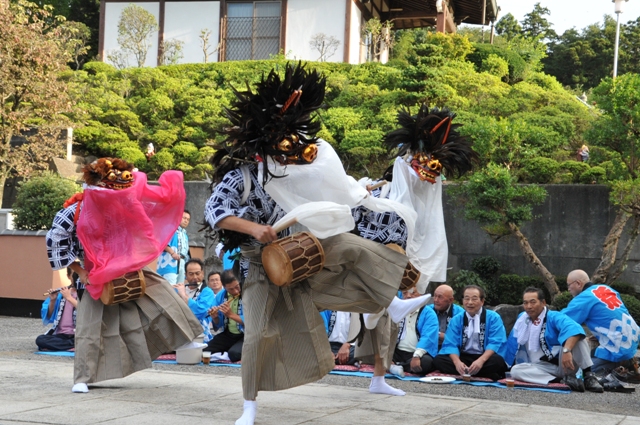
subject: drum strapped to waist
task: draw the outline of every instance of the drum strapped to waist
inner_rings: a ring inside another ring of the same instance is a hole
[[[135,271],[126,273],[122,276],[111,281],[105,284],[100,299],[106,305],[110,305],[135,300],[145,295],[146,283],[142,270]]]
[[[324,266],[325,256],[323,248],[317,238],[308,232],[300,232],[287,237],[277,240],[263,248],[262,255],[262,259],[263,267],[270,281],[279,286],[288,286],[307,278],[321,271]]]
[[[420,273],[414,265],[410,262],[408,262],[403,275],[399,289],[403,291],[410,289],[416,286],[420,277]],[[401,247],[394,243],[390,243],[385,245],[386,247],[402,254],[406,256],[405,250]]]

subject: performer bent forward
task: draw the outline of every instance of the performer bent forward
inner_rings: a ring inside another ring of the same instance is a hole
[[[321,243],[325,254],[325,268],[316,275],[288,287],[275,286],[266,276],[261,261],[262,245],[288,235],[288,229],[277,234],[271,226],[286,214],[268,193],[270,170],[259,167],[256,161],[276,160],[290,170],[313,162],[318,151],[316,134],[320,125],[311,119],[311,113],[321,106],[324,95],[324,79],[314,72],[308,73],[302,66],[294,67],[287,65],[283,82],[274,71],[260,82],[256,95],[250,91],[236,93],[237,98],[228,114],[234,126],[224,130],[227,135],[226,145],[217,151],[212,160],[215,170],[213,193],[206,204],[205,217],[207,222],[219,236],[228,251],[240,245],[242,254],[242,269],[246,271],[243,289],[243,299],[245,307],[245,335],[242,373],[244,402],[244,412],[237,425],[253,425],[257,409],[256,398],[259,390],[282,390],[320,379],[334,367],[334,359],[319,310],[335,310],[374,314],[386,306],[392,320],[397,321],[426,301],[428,297],[403,302],[395,297],[406,269],[411,266],[407,257],[386,247],[351,234],[340,234],[323,239]],[[318,187],[308,187],[308,191],[320,191]],[[273,180],[286,180],[292,177],[281,177]]]
[[[73,392],[88,393],[87,384],[122,377],[151,366],[151,362],[159,356],[193,340],[203,329],[186,304],[181,300],[168,282],[145,266],[153,261],[167,244],[179,222],[183,211],[185,195],[180,172],[168,171],[159,178],[160,187],[146,185],[146,174],[133,172],[133,165],[117,158],[102,158],[84,167],[85,190],[65,203],[64,209],[58,212],[46,239],[50,264],[54,270],[70,266],[79,276],[79,280],[89,294],[84,295],[78,305],[75,348]],[[146,294],[136,299],[106,306],[100,298],[105,284],[126,274],[136,280],[140,269],[146,283]],[[84,263],[73,262],[77,257]]]

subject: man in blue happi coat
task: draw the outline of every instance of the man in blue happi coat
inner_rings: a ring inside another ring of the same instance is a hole
[[[434,367],[442,373],[456,375],[463,375],[468,374],[497,380],[503,378],[506,370],[506,365],[504,360],[506,353],[506,332],[501,318],[499,314],[483,307],[485,298],[485,290],[475,285],[469,285],[463,291],[463,304],[465,312],[455,316],[450,320],[442,347],[434,361]]]
[[[591,370],[592,363],[588,344],[582,327],[568,316],[556,311],[550,311],[547,307],[544,293],[540,288],[527,287],[523,295],[523,304],[525,311],[520,314],[507,341],[507,353],[505,358],[507,365],[512,366],[511,371],[512,377],[517,380],[541,384],[547,384],[555,379],[564,377],[564,381],[572,390],[582,392],[586,389],[593,392],[603,392],[603,388]],[[576,377],[577,368],[583,369],[584,381]]]
[[[597,284],[592,283],[587,273],[582,270],[573,270],[567,277],[568,290],[574,297],[562,312],[580,324],[586,325],[598,341],[599,345],[592,354],[593,366],[593,372],[600,375],[605,375],[615,368],[623,361],[633,359],[638,346],[639,328],[624,304],[619,293],[607,285]]]

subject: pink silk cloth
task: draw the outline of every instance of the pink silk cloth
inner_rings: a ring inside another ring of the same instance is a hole
[[[119,277],[128,272],[136,271],[151,263],[162,252],[180,224],[184,209],[186,196],[183,183],[183,174],[179,171],[167,171],[159,177],[159,186],[148,185],[146,173],[134,172],[135,181],[132,187],[121,190],[111,190],[85,189],[80,217],[77,224],[77,234],[85,252],[85,266],[89,273],[89,285],[85,288],[95,300],[99,299],[105,283]]]

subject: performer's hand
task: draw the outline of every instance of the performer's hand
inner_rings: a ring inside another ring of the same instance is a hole
[[[439,340],[439,344],[442,344],[444,340],[445,336],[445,333],[443,332],[439,332],[438,338]]]
[[[365,187],[369,194],[372,194],[372,188],[371,190],[372,185],[368,184],[367,183],[366,187]]]
[[[481,370],[484,365],[484,361],[479,358],[471,364],[468,369],[468,373],[471,375],[475,375],[476,374]]]
[[[338,364],[342,365],[347,364],[349,360],[350,348],[350,344],[348,343],[344,343],[339,350],[335,357],[338,362]]]
[[[182,283],[177,283],[174,287],[181,296],[186,296],[185,285]]]
[[[410,368],[411,372],[417,373],[422,372],[421,363],[421,359],[417,357],[413,357],[411,360],[410,364]]]
[[[457,362],[454,362],[456,369],[460,376],[468,373],[470,373],[468,368],[463,362],[458,359]]]
[[[276,233],[271,226],[256,224],[255,225],[252,230],[251,235],[256,239],[262,243],[269,243],[274,241],[278,238]]]
[[[60,292],[65,299],[68,300],[72,298],[71,293],[70,287],[62,287],[60,291]]]
[[[562,354],[562,366],[565,372],[570,372],[575,370],[574,365],[572,353],[570,350],[569,352],[565,353]]]
[[[232,312],[228,301],[225,301],[224,303],[219,306],[219,310],[227,317],[229,317],[229,316]]]
[[[178,254],[178,253],[174,251],[171,255],[172,259],[177,260],[177,261],[180,260],[180,254]]]
[[[57,293],[53,293],[51,292],[55,289],[50,289],[46,292],[48,292],[50,300],[52,301],[56,299],[57,297]]]

